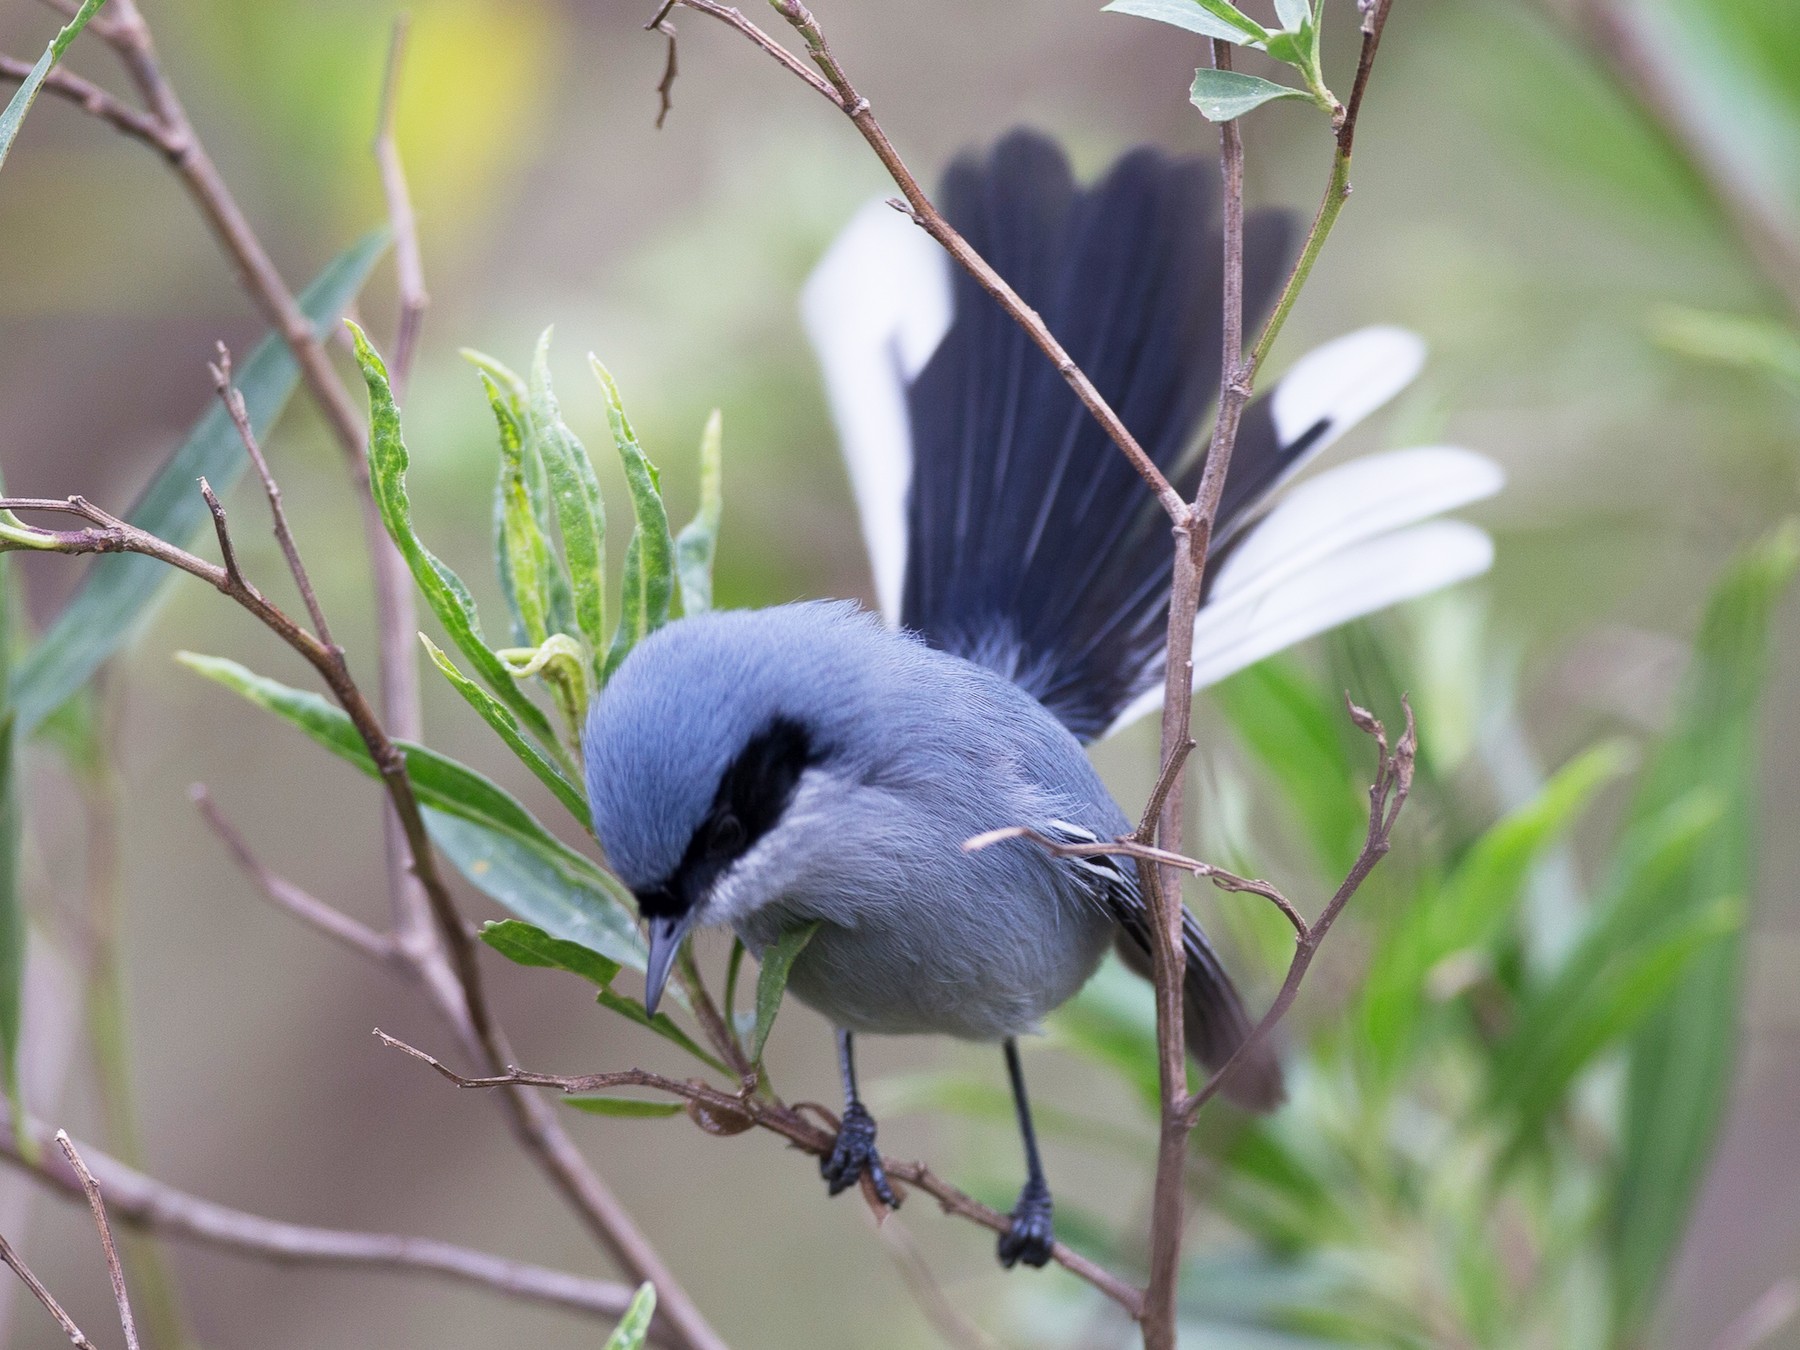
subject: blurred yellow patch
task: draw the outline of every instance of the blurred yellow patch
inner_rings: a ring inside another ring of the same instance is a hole
[[[234,106],[236,138],[256,146],[259,164],[281,166],[269,190],[303,201],[344,229],[361,228],[382,212],[371,147],[393,17],[403,8],[413,15],[398,109],[399,143],[427,246],[452,246],[485,218],[509,168],[522,163],[519,147],[535,145],[561,60],[563,19],[557,6],[537,0],[416,0],[408,5],[355,3],[351,0],[190,0],[170,8],[162,36],[165,50],[206,63],[204,75],[176,70],[190,90],[228,89]],[[215,109],[196,107],[203,135],[215,143],[225,136]]]

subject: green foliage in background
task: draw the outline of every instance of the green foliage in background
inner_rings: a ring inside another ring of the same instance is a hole
[[[1689,1221],[1728,1097],[1740,1022],[1744,927],[1754,880],[1755,732],[1773,612],[1800,562],[1800,526],[1786,526],[1753,547],[1719,579],[1696,637],[1689,673],[1666,731],[1647,747],[1606,739],[1576,753],[1531,796],[1484,827],[1460,827],[1440,813],[1421,831],[1414,803],[1406,845],[1349,912],[1367,938],[1360,976],[1332,1007],[1315,1008],[1288,1061],[1291,1101],[1272,1117],[1211,1123],[1212,1170],[1195,1174],[1198,1195],[1229,1219],[1238,1236],[1196,1249],[1183,1282],[1184,1322],[1198,1344],[1221,1347],[1541,1345],[1597,1350],[1639,1345]],[[1369,751],[1331,725],[1341,683],[1282,656],[1227,681],[1216,702],[1324,877],[1337,875],[1362,815]],[[1138,983],[1112,964],[1051,1021],[1055,1044],[1116,1074],[1138,1106],[1138,1126],[1073,1113],[1039,1119],[1047,1136],[1150,1166],[1158,1098],[1153,1006]],[[1590,887],[1560,898],[1570,939],[1551,944],[1526,893],[1603,794],[1630,781],[1629,800]],[[1011,1114],[1005,1095],[952,1075],[923,1075],[875,1088],[884,1103],[962,1113],[1005,1127]],[[1136,1236],[1059,1198],[1058,1228],[1097,1258],[1130,1269]],[[1063,1308],[1064,1293],[1029,1291],[1022,1298]],[[1421,662],[1393,648],[1380,659],[1403,669]],[[1463,666],[1477,674],[1495,660],[1486,648]],[[1443,739],[1467,738],[1446,722]]]

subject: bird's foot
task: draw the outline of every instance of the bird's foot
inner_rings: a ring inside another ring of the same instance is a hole
[[[1011,1215],[1012,1222],[1008,1231],[999,1238],[997,1248],[999,1262],[1010,1270],[1018,1261],[1034,1268],[1042,1268],[1050,1261],[1054,1245],[1052,1197],[1046,1185],[1034,1180],[1026,1184]]]
[[[829,1194],[834,1196],[855,1185],[866,1173],[877,1196],[890,1208],[898,1208],[898,1201],[886,1176],[876,1144],[876,1123],[861,1102],[851,1102],[844,1112],[831,1153],[820,1161],[820,1173],[827,1182]]]

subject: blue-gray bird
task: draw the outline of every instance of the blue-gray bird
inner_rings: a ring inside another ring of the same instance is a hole
[[[698,927],[730,926],[754,954],[797,925],[819,925],[792,968],[789,990],[836,1025],[846,1110],[823,1172],[833,1195],[867,1178],[892,1203],[851,1057],[856,1034],[939,1033],[1003,1046],[1023,1138],[1027,1179],[998,1252],[1003,1264],[1043,1265],[1052,1253],[1052,1203],[1031,1124],[1015,1040],[1079,990],[1111,947],[1140,973],[1148,968],[1148,914],[1129,863],[1057,857],[1020,838],[968,852],[970,838],[1011,825],[1078,842],[1122,835],[1130,824],[1091,767],[1082,746],[1159,705],[1172,538],[1152,495],[1022,331],[915,226],[880,202],[855,218],[809,280],[801,305],[840,431],[873,563],[880,617],[841,601],[682,618],[638,645],[594,704],[583,739],[594,824],[610,865],[636,896],[650,937],[647,1006],[654,1007],[680,944]],[[1423,344],[1402,330],[1374,327],[1312,352],[1247,410],[1224,492],[1194,649],[1195,684],[1207,684],[1315,632],[1484,571],[1493,550],[1480,529],[1435,517],[1497,491],[1502,477],[1486,458],[1440,447],[1363,457],[1269,499],[1304,463],[1412,379]],[[1209,168],[1142,148],[1084,190],[1050,140],[1022,131],[951,167],[939,199],[949,219],[1043,317],[1174,483],[1192,495],[1220,364],[1221,227]],[[1188,1048],[1208,1068],[1224,1064],[1251,1024],[1219,957],[1191,916],[1186,920]],[[1296,236],[1287,214],[1253,213],[1246,225],[1246,324],[1268,312]],[[1267,1048],[1238,1062],[1223,1090],[1244,1107],[1271,1110],[1283,1097],[1279,1063]]]

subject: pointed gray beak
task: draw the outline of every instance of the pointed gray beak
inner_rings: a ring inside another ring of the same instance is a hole
[[[691,925],[692,919],[690,915],[653,917],[647,920],[649,949],[646,976],[645,1009],[648,1014],[654,1015],[677,955]]]

